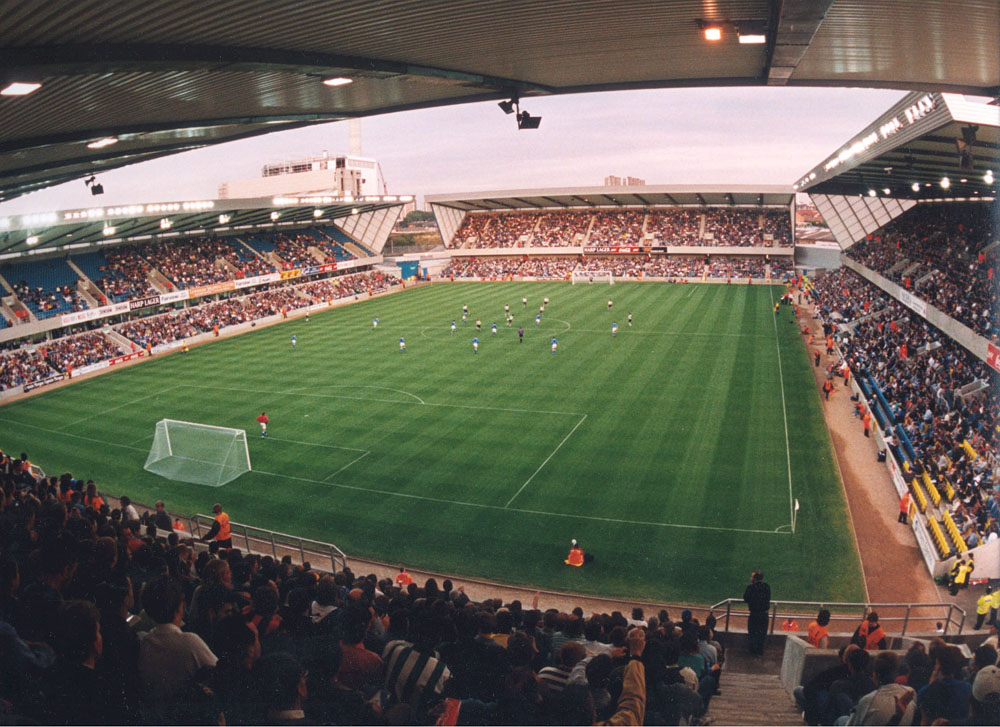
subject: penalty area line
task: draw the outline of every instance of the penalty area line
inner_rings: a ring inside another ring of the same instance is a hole
[[[332,474],[325,478],[324,477],[324,481],[328,481],[342,472],[371,453],[368,451],[364,451],[362,454],[345,465]]]

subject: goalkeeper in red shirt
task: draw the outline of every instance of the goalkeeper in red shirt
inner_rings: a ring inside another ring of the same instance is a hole
[[[266,438],[267,434],[267,424],[270,422],[264,411],[255,420],[261,425],[262,438]]]

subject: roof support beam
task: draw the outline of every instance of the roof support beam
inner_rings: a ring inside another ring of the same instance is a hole
[[[771,0],[773,18],[777,6],[777,21],[773,41],[769,43],[768,57],[764,73],[768,85],[786,85],[811,43],[813,38],[834,0]]]

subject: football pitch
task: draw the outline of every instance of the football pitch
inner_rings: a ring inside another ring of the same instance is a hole
[[[235,521],[334,543],[351,556],[546,589],[674,602],[706,603],[741,594],[753,568],[763,568],[776,598],[799,600],[863,600],[861,569],[810,363],[789,309],[771,312],[781,287],[733,285],[510,283],[443,283],[366,301],[222,340],[48,392],[0,408],[0,449],[26,453],[47,472],[94,479],[103,491],[149,504],[162,498],[171,512],[207,514],[218,500]],[[252,471],[219,488],[166,480],[143,470],[157,421],[167,418],[246,430]],[[596,559],[584,569],[562,564],[573,537]],[[270,418],[269,436],[262,440],[255,417],[265,410]],[[482,321],[478,354],[472,345],[477,317]],[[545,296],[551,299],[538,325],[534,318]],[[503,304],[515,315],[513,327],[505,326]],[[792,534],[794,501],[802,505]]]

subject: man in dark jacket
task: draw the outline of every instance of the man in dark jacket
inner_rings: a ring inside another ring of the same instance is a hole
[[[752,654],[763,655],[771,597],[770,587],[763,579],[763,575],[759,570],[752,573],[751,582],[745,590],[744,599],[749,609],[747,649]]]

